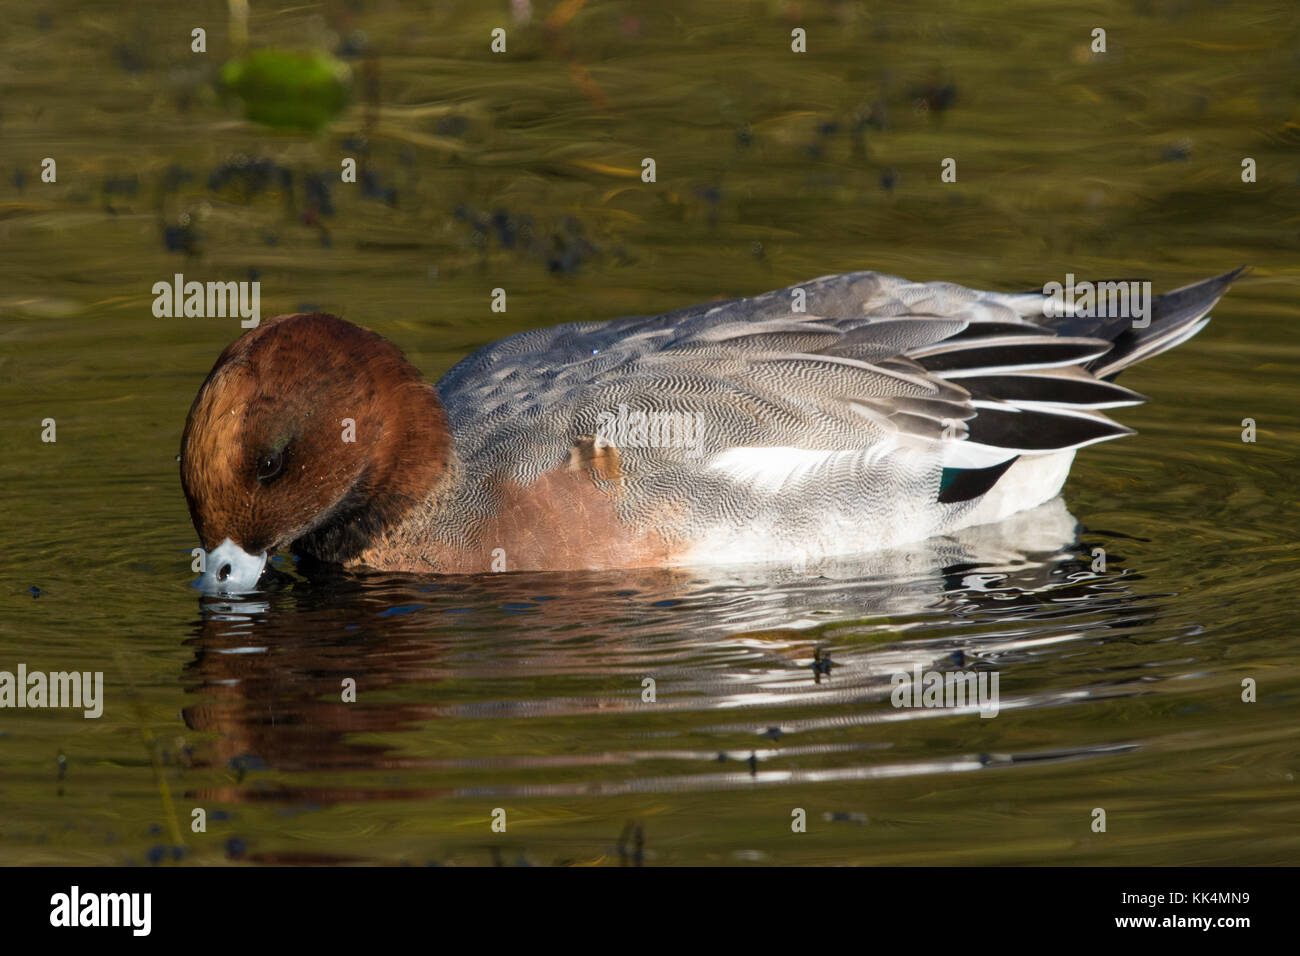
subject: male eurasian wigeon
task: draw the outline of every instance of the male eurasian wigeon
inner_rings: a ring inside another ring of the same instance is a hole
[[[194,524],[208,553],[200,587],[231,592],[253,590],[271,552],[285,549],[350,568],[436,573],[615,568],[808,559],[873,551],[1001,519],[1056,497],[1079,447],[1131,433],[1099,411],[1142,402],[1144,397],[1112,382],[1118,372],[1193,337],[1240,270],[1155,297],[1145,318],[1098,316],[1059,295],[981,292],[942,282],[916,283],[870,271],[828,276],[760,296],[700,305],[658,316],[576,323],[519,333],[471,354],[432,387],[390,341],[328,314],[285,314],[246,332],[223,351],[192,405],[182,439],[180,474]]]

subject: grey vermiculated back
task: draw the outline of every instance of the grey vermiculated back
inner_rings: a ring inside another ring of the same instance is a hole
[[[1090,366],[1111,374],[1194,334],[1235,273],[1158,298],[1151,327],[1139,333],[1122,324],[1072,318],[1044,319],[1042,294],[980,292],[944,282],[920,283],[868,271],[824,277],[754,297],[697,305],[661,315],[572,323],[518,334],[479,350],[450,370],[438,385],[464,473],[487,486],[494,479],[528,483],[544,470],[562,467],[579,439],[597,434],[600,416],[626,409],[697,416],[703,424],[698,447],[621,447],[620,513],[633,524],[654,523],[665,499],[681,503],[681,522],[660,532],[694,537],[728,527],[763,527],[785,538],[879,534],[880,543],[958,528],[977,502],[936,503],[944,467],[983,467],[1024,454],[1048,454],[1131,433],[1096,410],[1142,401],[1141,395],[1097,379]],[[770,449],[771,463],[727,456],[734,449]],[[806,293],[806,313],[792,311],[796,288]],[[1111,339],[1121,339],[1125,351],[1115,362]],[[484,489],[482,508],[491,508],[490,492]]]

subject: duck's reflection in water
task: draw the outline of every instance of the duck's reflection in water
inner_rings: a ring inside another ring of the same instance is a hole
[[[1060,498],[1010,520],[898,551],[795,568],[774,566],[433,578],[325,575],[293,581],[244,601],[203,599],[186,676],[195,699],[183,712],[190,729],[214,733],[214,759],[239,771],[269,767],[281,772],[385,772],[483,767],[574,767],[652,759],[713,758],[705,751],[622,751],[561,747],[554,753],[488,758],[443,744],[436,722],[450,720],[459,728],[500,718],[598,718],[645,708],[644,680],[653,677],[658,689],[648,725],[660,714],[693,712],[699,730],[765,729],[764,707],[781,707],[783,732],[920,716],[889,709],[890,674],[921,668],[1009,668],[1044,646],[1121,634],[1156,613],[1153,600],[1135,595],[1118,554],[1102,574]],[[326,803],[342,800],[431,798],[445,794],[439,789],[377,786],[368,785],[261,790],[237,783],[207,795],[224,800],[277,799]],[[425,756],[376,742],[371,735],[419,729],[445,755]],[[1020,691],[1007,700],[1001,706],[1041,706],[1089,690]],[[861,716],[843,716],[844,703],[863,704]]]

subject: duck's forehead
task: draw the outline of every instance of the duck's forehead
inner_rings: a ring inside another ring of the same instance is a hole
[[[253,346],[247,352],[233,356],[214,370],[200,397],[200,404],[207,406],[206,413],[211,420],[232,420],[244,422],[253,430],[281,416],[284,412],[319,400],[319,395],[313,396],[309,388],[314,382],[311,367],[294,356],[291,350],[281,347],[268,348]]]
[[[224,382],[211,381],[192,411],[186,431],[182,462],[183,472],[190,474],[197,469],[207,471],[228,469],[235,460],[242,458],[242,449],[249,406],[249,396],[223,386]]]
[[[246,417],[250,404],[254,402],[258,388],[258,377],[251,373],[245,361],[229,361],[216,368],[202,387],[192,414],[192,426],[201,424],[208,428],[224,424],[228,428],[230,423],[241,421]]]

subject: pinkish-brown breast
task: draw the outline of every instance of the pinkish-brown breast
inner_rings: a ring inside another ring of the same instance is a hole
[[[542,474],[526,487],[513,483],[500,485],[495,512],[473,526],[468,545],[462,548],[432,539],[428,521],[411,522],[362,554],[355,564],[405,572],[468,573],[533,570],[539,571],[649,567],[670,565],[680,549],[652,528],[634,528],[620,518],[615,507],[620,484],[609,469],[609,458],[603,458],[604,468],[587,467],[598,463],[580,459]],[[593,471],[603,479],[599,484],[593,479]],[[443,506],[456,508],[454,500]]]

